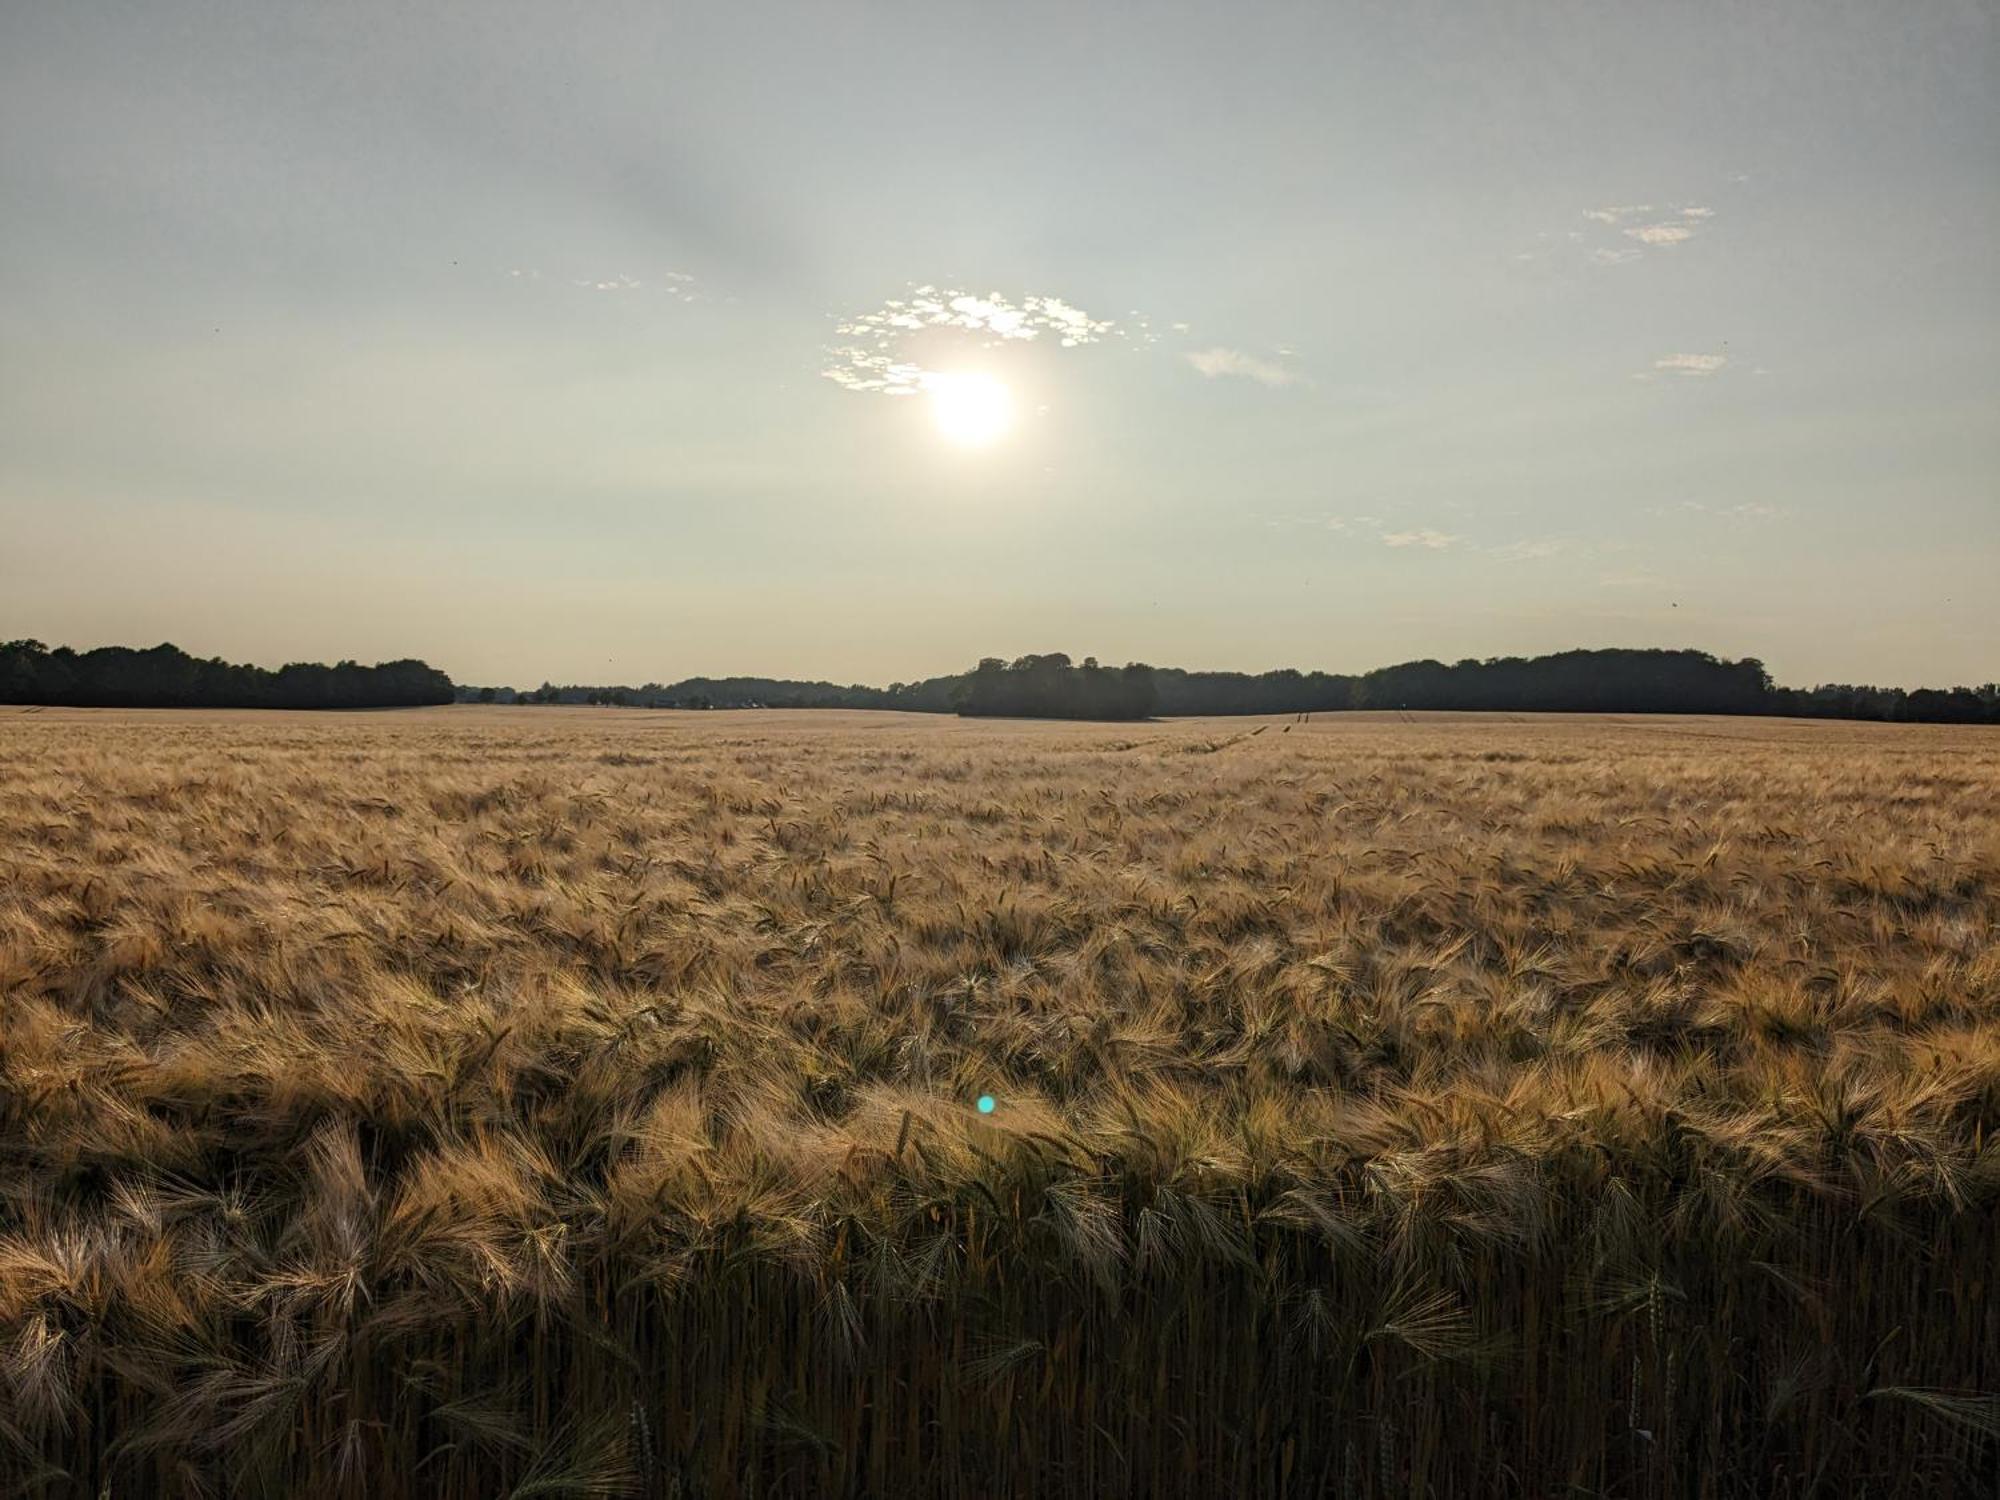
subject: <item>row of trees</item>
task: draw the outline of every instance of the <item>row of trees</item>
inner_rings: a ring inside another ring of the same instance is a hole
[[[1823,685],[1810,690],[1774,689],[1770,712],[1803,717],[1965,724],[2000,723],[2000,683],[1989,683],[1978,688],[1956,687],[1948,690],[1887,688],[1849,685]]]
[[[461,698],[503,702],[606,703],[651,707],[899,709],[924,712],[1120,719],[1149,716],[1269,714],[1371,709],[1752,714],[1916,722],[2000,723],[2000,685],[1914,690],[1845,685],[1800,689],[1778,688],[1758,659],[1727,660],[1696,650],[1572,650],[1545,656],[1409,662],[1352,675],[1284,669],[1259,674],[1155,668],[1141,664],[1109,669],[1088,658],[1079,667],[1062,653],[982,661],[976,671],[881,687],[762,678],[699,678],[640,687],[553,686],[518,694],[512,689],[460,689]]]
[[[976,670],[964,678],[953,695],[953,706],[960,715],[1112,720],[1137,720],[1152,716],[1159,702],[1152,667],[1134,663],[1121,668],[1102,667],[1093,657],[1076,666],[1065,653],[1025,656],[1010,663],[999,658],[983,658]]]
[[[418,660],[407,659],[367,666],[349,660],[334,664],[294,663],[275,670],[194,657],[168,643],[148,649],[106,647],[80,652],[27,639],[0,643],[0,703],[87,707],[195,707],[337,709],[398,707],[452,702],[454,686],[445,674]]]
[[[757,677],[695,678],[636,686],[457,687],[423,662],[291,664],[276,671],[193,657],[168,644],[145,650],[111,647],[82,652],[21,639],[0,645],[0,702],[85,706],[388,707],[449,702],[595,704],[657,708],[839,708],[1044,717],[1126,719],[1162,715],[1270,714],[1364,709],[1722,713],[1973,724],[2000,723],[2000,685],[1912,690],[1843,684],[1796,690],[1776,686],[1755,658],[1732,661],[1694,650],[1576,650],[1545,656],[1408,662],[1356,675],[1283,669],[1259,674],[1075,663],[1064,653],[983,660],[975,671],[880,687]]]

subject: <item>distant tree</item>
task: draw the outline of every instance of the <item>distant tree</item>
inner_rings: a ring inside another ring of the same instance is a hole
[[[403,660],[366,667],[350,660],[333,665],[293,662],[275,672],[253,666],[197,659],[168,643],[142,650],[109,646],[80,653],[64,648],[50,650],[37,641],[23,640],[0,645],[0,701],[70,706],[347,708],[409,706],[452,702],[455,692],[449,677],[420,661]]]
[[[1136,663],[1121,669],[1106,669],[1090,658],[1079,668],[1062,652],[1045,655],[1023,657],[1006,664],[995,658],[984,659],[953,696],[957,712],[967,716],[1008,716],[1084,719],[1141,719],[1152,714],[1156,700],[1152,668]]]

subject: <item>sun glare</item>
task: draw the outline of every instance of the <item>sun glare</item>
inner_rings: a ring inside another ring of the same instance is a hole
[[[976,372],[934,375],[927,384],[933,420],[940,433],[951,442],[968,447],[985,447],[1000,438],[1013,423],[1013,399],[1007,386],[993,376]]]

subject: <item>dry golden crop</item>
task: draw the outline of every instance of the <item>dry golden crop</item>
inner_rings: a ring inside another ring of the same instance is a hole
[[[455,709],[365,716],[0,712],[0,1490],[61,1496],[922,1495],[1983,1495],[2000,1465],[2000,731],[1726,720],[1386,718],[1055,726],[870,715]]]

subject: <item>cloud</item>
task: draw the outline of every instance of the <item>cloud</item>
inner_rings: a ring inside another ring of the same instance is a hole
[[[1652,204],[1637,204],[1583,210],[1583,217],[1588,220],[1607,225],[1615,225],[1625,218],[1640,214],[1646,214],[1654,211]]]
[[[1714,515],[1732,521],[1752,521],[1788,517],[1791,513],[1790,508],[1761,502],[1744,502],[1727,506],[1713,506],[1701,501],[1686,500],[1679,503],[1680,511]],[[1664,508],[1654,508],[1653,514],[1669,514]]]
[[[886,354],[872,354],[857,347],[829,351],[839,357],[838,362],[821,371],[823,376],[851,390],[896,396],[916,394],[922,390],[928,377],[934,373],[913,362],[898,360]]]
[[[910,298],[889,300],[879,309],[851,317],[836,327],[839,334],[879,343],[890,342],[904,334],[930,328],[956,329],[1001,340],[1032,340],[1051,334],[1063,348],[1095,342],[1116,330],[1115,322],[1098,319],[1054,296],[1028,295],[1018,304],[996,292],[984,296],[927,285],[915,287]]]
[[[978,294],[926,284],[913,287],[907,297],[887,300],[876,309],[842,318],[834,331],[851,342],[827,348],[831,363],[820,373],[850,390],[893,395],[913,394],[937,371],[927,369],[905,353],[905,344],[922,336],[930,345],[945,339],[984,348],[1011,342],[1048,341],[1066,350],[1126,335],[1113,320],[1096,318],[1058,297],[1030,293],[1017,302],[997,292]]]
[[[1549,538],[1529,539],[1497,545],[1486,549],[1489,555],[1501,561],[1511,562],[1543,559],[1576,550],[1577,544],[1569,538],[1551,537]]]
[[[1639,258],[1648,250],[1667,250],[1687,242],[1708,227],[1716,212],[1708,205],[1687,204],[1658,207],[1650,203],[1633,203],[1586,209],[1580,214],[1584,220],[1599,227],[1599,234],[1614,230],[1621,239],[1635,241],[1640,248],[1615,241],[1591,247],[1587,253],[1594,263],[1613,266]]]
[[[1672,372],[1691,377],[1708,377],[1720,372],[1728,363],[1727,356],[1719,354],[1675,353],[1655,359],[1653,369]]]
[[[1389,548],[1434,551],[1452,550],[1484,556],[1500,563],[1526,562],[1561,556],[1589,556],[1607,550],[1604,546],[1565,536],[1532,537],[1504,543],[1484,544],[1462,535],[1426,526],[1411,526],[1396,531],[1376,516],[1345,517],[1325,514],[1297,513],[1264,516],[1267,528],[1310,528],[1370,536]]]
[[[1277,529],[1321,529],[1338,532],[1348,530],[1349,522],[1345,517],[1320,512],[1266,515],[1262,517],[1265,527]]]
[[[1382,534],[1381,539],[1385,545],[1395,548],[1418,547],[1433,550],[1447,550],[1463,540],[1461,536],[1426,528],[1408,531]]]
[[[691,273],[669,269],[655,272],[651,281],[623,273],[608,275],[567,276],[563,278],[573,288],[600,293],[624,293],[650,288],[653,294],[662,294],[685,303],[692,303],[703,299],[697,287],[697,278]],[[511,267],[504,272],[510,280],[543,281],[543,272],[537,268]]]
[[[1627,236],[1651,247],[1673,246],[1693,237],[1694,229],[1684,224],[1656,223],[1627,229],[1622,232]]]
[[[1280,387],[1297,383],[1301,379],[1295,372],[1239,351],[1218,347],[1190,352],[1183,357],[1193,368],[1208,378],[1235,376],[1249,379],[1270,387]]]

